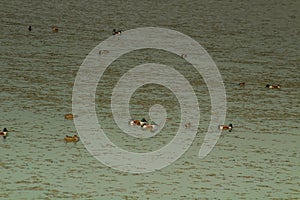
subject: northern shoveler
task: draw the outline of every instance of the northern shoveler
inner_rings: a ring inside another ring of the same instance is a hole
[[[77,135],[71,136],[66,135],[64,139],[66,143],[67,142],[78,142],[79,141],[79,137]]]
[[[219,125],[219,129],[222,130],[229,130],[227,131],[231,132],[233,128],[233,125],[231,124],[227,125],[229,126],[225,125]]]
[[[141,126],[149,123],[147,121],[145,118],[140,119],[142,120],[130,120],[129,123],[131,125],[136,125]]]
[[[8,132],[7,128],[4,128],[3,131],[0,131],[0,136],[3,136],[4,140],[7,136]]]
[[[120,35],[121,34],[121,30],[117,31],[116,29],[113,29],[113,35]]]
[[[267,84],[266,87],[266,88],[275,89],[280,89],[282,87],[279,85],[271,85]]]
[[[140,125],[140,120],[130,120],[129,123],[131,125]]]

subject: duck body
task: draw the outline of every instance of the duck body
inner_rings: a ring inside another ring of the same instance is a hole
[[[191,122],[189,122],[185,124],[185,128],[190,128],[191,126]]]
[[[282,87],[279,85],[271,85],[267,84],[266,87],[266,88],[273,89],[279,89]]]
[[[99,53],[100,55],[104,55],[109,53],[109,50],[100,50]]]
[[[66,135],[64,139],[66,143],[67,142],[78,142],[79,141],[79,137],[77,135],[71,136]]]
[[[135,125],[140,126],[142,126],[149,123],[147,121],[145,118],[140,119],[142,120],[131,120],[130,119],[129,124],[133,126]]]
[[[69,113],[70,114],[65,114],[64,118],[65,116],[65,119],[73,119],[75,116],[73,114]]]
[[[121,30],[117,31],[116,29],[113,29],[113,35],[120,35],[121,34]]]
[[[244,87],[245,86],[245,82],[243,82],[239,83],[240,88],[241,87]]]
[[[229,130],[227,131],[231,132],[233,128],[233,125],[231,124],[227,125],[229,126],[225,125],[219,125],[219,129],[222,130]]]
[[[58,32],[58,27],[57,26],[53,26],[52,28],[52,32]]]
[[[154,130],[158,127],[157,126],[156,124],[143,124],[145,125],[141,125],[142,129],[153,131]]]
[[[7,128],[4,128],[3,131],[0,131],[0,136],[3,136],[4,140],[7,136],[8,132]]]

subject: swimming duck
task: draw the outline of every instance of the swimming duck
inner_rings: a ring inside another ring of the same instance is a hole
[[[136,125],[141,126],[149,123],[147,121],[145,118],[140,119],[142,120],[130,120],[129,123],[131,125]]]
[[[109,50],[100,50],[99,53],[100,55],[104,55],[109,53]]]
[[[130,119],[129,124],[133,126],[134,125],[140,125],[140,120],[131,120]]]
[[[245,86],[245,82],[243,82],[239,83],[240,88],[241,87],[244,87]]]
[[[71,136],[66,135],[64,139],[66,143],[67,142],[78,142],[79,141],[79,137],[77,135]]]
[[[156,129],[157,128],[157,124],[155,122],[151,122],[150,124],[145,123],[147,124],[143,124],[141,125],[142,129],[146,129],[152,131]]]
[[[70,113],[69,114],[65,114],[64,118],[65,116],[65,119],[72,119],[76,116]]]
[[[53,26],[52,28],[52,32],[58,32],[58,27],[57,26]]]
[[[183,58],[187,58],[187,54],[181,54],[181,56],[179,57]]]
[[[120,35],[121,34],[121,30],[117,31],[116,29],[113,29],[113,35]]]
[[[185,124],[185,128],[190,128],[191,127],[191,123],[189,122]]]
[[[231,124],[227,125],[229,126],[225,125],[219,125],[219,129],[222,130],[229,130],[227,131],[231,132],[233,128],[233,125]]]
[[[279,85],[271,85],[267,84],[266,87],[266,88],[275,89],[280,89],[282,87]]]
[[[31,25],[30,27],[29,25],[28,30],[31,31],[32,29]]]
[[[0,136],[3,136],[4,140],[7,136],[8,131],[5,127],[2,132],[1,130],[0,132]]]

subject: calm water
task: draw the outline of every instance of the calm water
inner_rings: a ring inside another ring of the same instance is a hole
[[[299,1],[238,1],[154,1],[123,3],[123,1],[47,1],[41,2],[29,1],[5,0],[0,3],[1,36],[0,61],[1,112],[0,129],[6,127],[11,131],[6,140],[0,139],[0,199],[298,199],[300,195],[299,121],[300,111],[300,46],[299,42],[300,28]],[[178,110],[178,103],[172,93],[164,88],[151,85],[137,90],[132,99],[132,117],[145,116],[149,107],[160,102],[168,112],[167,122],[162,132],[153,138],[142,140],[137,140],[126,135],[116,128],[109,106],[111,90],[118,79],[130,68],[145,62],[157,62],[167,64],[178,70],[189,79],[199,99],[201,118],[197,136],[191,148],[177,161],[164,169],[152,173],[142,174],[130,174],[117,171],[104,165],[89,154],[81,142],[74,144],[67,144],[62,140],[66,134],[74,135],[77,131],[72,120],[64,120],[64,114],[72,112],[72,89],[76,74],[84,58],[96,45],[110,36],[113,28],[127,30],[144,26],[164,27],[179,31],[190,36],[201,44],[214,59],[222,75],[226,89],[228,106],[226,123],[233,123],[236,128],[230,133],[224,131],[212,152],[204,159],[198,159],[198,152],[209,124],[210,112],[209,95],[204,82],[201,78],[193,76],[190,66],[181,59],[171,54],[149,50],[131,53],[118,59],[105,73],[97,88],[96,105],[99,120],[110,139],[123,148],[139,152],[152,151],[167,144],[177,131],[176,125],[180,117],[176,114]],[[266,83],[283,85],[281,90],[269,90],[265,88]],[[59,33],[52,33],[51,29],[54,25],[59,27]],[[247,82],[245,87],[238,87],[238,82]],[[28,25],[32,25],[32,32],[27,31]],[[150,95],[143,91],[151,91]]]

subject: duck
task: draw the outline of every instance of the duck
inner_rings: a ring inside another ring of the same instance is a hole
[[[191,123],[189,122],[185,124],[185,128],[190,128],[191,127]]]
[[[229,126],[225,125],[219,125],[219,129],[222,130],[229,130],[227,131],[231,132],[233,128],[233,125],[231,124],[227,125]]]
[[[66,118],[64,119],[72,119],[76,116],[70,113],[67,114],[66,113],[64,117]]]
[[[0,131],[0,136],[3,136],[4,140],[7,136],[8,131],[7,128],[4,128],[3,131]]]
[[[100,50],[99,53],[99,55],[104,55],[109,53],[109,50]]]
[[[28,28],[29,31],[33,30],[32,29],[31,24]]]
[[[266,87],[266,88],[273,89],[279,89],[282,87],[279,85],[271,85],[267,84]]]
[[[243,82],[239,83],[240,88],[241,87],[244,87],[245,86],[245,82]]]
[[[187,54],[181,54],[181,56],[179,57],[183,58],[187,58]]]
[[[130,119],[129,124],[133,126],[134,125],[142,126],[143,125],[148,124],[147,120],[144,118],[140,119],[142,120],[131,120]]]
[[[116,29],[113,29],[113,35],[120,35],[121,34],[121,30],[117,31]]]
[[[153,131],[154,130],[157,128],[157,124],[154,122],[149,123],[151,124],[143,124],[141,125],[142,129]]]
[[[129,124],[133,126],[134,125],[140,125],[140,120],[131,120],[130,119]]]
[[[78,142],[79,141],[79,137],[77,135],[71,136],[66,135],[64,139],[66,143],[67,142]]]
[[[58,27],[57,26],[53,26],[52,28],[52,32],[58,32]]]

